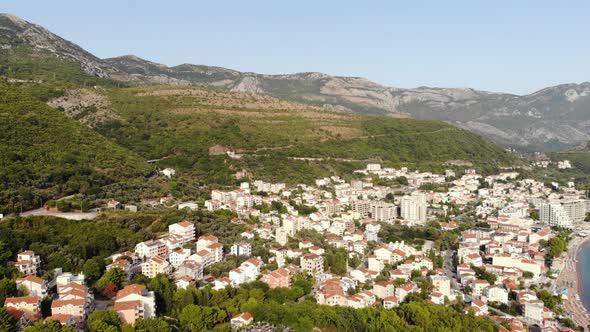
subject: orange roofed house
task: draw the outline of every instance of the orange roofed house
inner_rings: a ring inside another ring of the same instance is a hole
[[[118,292],[115,301],[114,310],[118,312],[120,318],[123,323],[134,324],[137,319],[155,317],[156,313],[156,306],[154,292],[146,290],[145,286],[137,284],[132,284],[127,286]]]

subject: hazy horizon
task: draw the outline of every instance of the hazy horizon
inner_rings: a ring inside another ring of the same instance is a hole
[[[590,3],[575,1],[565,6],[546,1],[475,3],[463,1],[448,3],[429,2],[421,5],[387,2],[374,2],[367,4],[336,2],[286,4],[291,8],[285,8],[273,2],[257,1],[247,4],[239,2],[219,4],[170,1],[159,6],[143,3],[140,8],[130,3],[108,0],[96,5],[63,0],[46,3],[24,0],[3,5],[1,10],[42,26],[102,58],[132,54],[147,60],[172,66],[184,63],[223,67],[241,71],[265,74],[285,74],[301,72],[322,72],[330,75],[362,77],[388,86],[407,88],[423,86],[469,88],[522,95],[534,92],[546,87],[566,83],[578,83],[590,80],[590,46],[587,42],[590,23],[585,16]]]

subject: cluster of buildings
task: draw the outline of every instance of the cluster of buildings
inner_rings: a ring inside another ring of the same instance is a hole
[[[15,264],[23,274],[30,273],[23,277],[16,279],[16,287],[23,296],[15,297],[7,297],[4,304],[10,314],[19,319],[22,326],[27,326],[41,319],[41,303],[44,298],[52,297],[51,308],[51,315],[45,319],[49,320],[58,320],[61,324],[70,326],[80,329],[84,327],[87,317],[96,308],[93,294],[89,291],[83,274],[75,275],[68,272],[62,273],[60,269],[54,270],[55,278],[49,281],[39,277],[27,265],[34,264],[38,267],[41,262],[38,256],[29,250],[17,255],[20,264]],[[50,288],[56,287],[56,294],[50,294]]]
[[[565,187],[549,186],[532,179],[520,179],[518,172],[510,171],[484,177],[471,168],[460,174],[448,169],[444,175],[401,169],[383,168],[378,164],[368,164],[366,169],[355,171],[358,179],[348,182],[336,176],[316,180],[315,186],[303,185],[288,187],[283,183],[243,182],[238,189],[229,191],[213,190],[210,199],[204,202],[204,208],[210,211],[225,209],[235,212],[238,217],[231,221],[246,225],[240,240],[227,247],[227,254],[243,258],[240,265],[217,278],[206,278],[214,289],[234,287],[257,280],[267,283],[270,288],[291,287],[293,277],[300,273],[311,275],[314,281],[313,295],[319,304],[361,308],[380,305],[389,310],[396,307],[410,296],[426,296],[426,302],[441,305],[463,300],[466,310],[481,316],[490,315],[490,307],[520,305],[524,316],[506,322],[513,327],[536,324],[548,329],[560,327],[550,309],[529,290],[530,286],[540,287],[551,280],[547,273],[558,273],[558,268],[548,265],[544,246],[555,234],[551,226],[573,228],[585,219],[590,204],[572,183]],[[195,236],[195,226],[190,220],[169,225],[167,233],[155,239],[138,243],[133,252],[115,253],[106,269],[120,268],[130,277],[140,273],[150,278],[163,273],[173,279],[179,289],[194,286],[205,277],[203,269],[226,259],[223,246],[214,235]],[[18,286],[27,288],[29,297],[7,299],[6,306],[12,310],[21,310],[30,319],[38,319],[40,298],[47,295],[48,282],[36,277],[41,259],[32,252],[26,251],[18,255],[16,265],[25,277],[17,280]],[[57,282],[58,288],[54,319],[80,325],[93,307],[93,298],[81,279],[61,277]],[[439,251],[431,240],[418,245],[411,239],[389,242],[382,238],[382,228],[389,224],[411,227],[437,226],[440,230],[457,234],[456,250]],[[154,294],[142,286],[132,284],[117,292],[113,307],[125,323],[156,315]],[[335,274],[326,258],[326,252],[336,248],[345,251],[347,262],[346,271]],[[264,239],[271,258],[253,257],[253,238]],[[472,227],[460,232],[461,215],[471,211],[483,227]],[[397,188],[374,184],[374,178],[393,180],[404,177],[408,184]],[[238,328],[253,322],[251,313],[243,313],[231,319],[232,327]],[[323,241],[295,240],[302,230],[320,234]],[[430,191],[431,183],[447,190]],[[301,206],[307,207],[306,213],[301,213]],[[538,219],[533,217],[533,211],[538,212]]]

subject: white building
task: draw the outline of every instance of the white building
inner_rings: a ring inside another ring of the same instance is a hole
[[[17,259],[16,266],[20,272],[26,275],[36,275],[41,262],[40,256],[35,254],[32,250],[28,250],[22,252],[17,255]]]
[[[525,303],[523,308],[524,313],[523,316],[525,321],[529,324],[539,324],[541,327],[542,325],[544,314],[544,305],[543,301],[539,300],[533,300]]]
[[[183,222],[176,223],[168,226],[169,234],[178,236],[180,241],[180,247],[187,243],[193,242],[195,238],[195,228],[194,224],[188,221],[181,221]]]
[[[148,291],[143,285],[133,284],[127,286],[118,292],[116,298],[114,306],[114,310],[118,312],[120,318],[123,323],[134,324],[137,319],[155,317],[156,315],[156,305],[155,296],[153,291]]]
[[[561,204],[557,202],[543,203],[540,208],[540,221],[545,224],[552,226],[567,227],[572,227],[573,222],[569,215]]]
[[[191,250],[189,249],[179,249],[177,250],[172,252],[169,256],[169,260],[172,266],[177,267],[179,266],[187,260],[191,255]]]
[[[17,278],[16,283],[17,289],[23,288],[26,289],[30,297],[31,296],[41,298],[41,299],[47,295],[48,286],[48,282],[41,278],[32,275],[21,278]]]
[[[432,275],[431,277],[430,275],[430,280],[433,285],[435,290],[439,292],[445,296],[450,296],[451,292],[450,283],[450,278],[446,276],[440,275]]]
[[[414,192],[410,195],[406,195],[401,198],[401,217],[412,222],[417,223],[425,223],[427,216],[427,203],[426,194],[421,192]]]
[[[241,242],[239,243],[233,244],[230,249],[230,253],[231,255],[240,256],[251,256],[252,251],[252,247],[250,243],[245,242]]]
[[[397,217],[397,210],[395,205],[391,203],[382,202],[383,201],[371,202],[371,217],[376,220],[381,221],[386,221],[391,220]]]

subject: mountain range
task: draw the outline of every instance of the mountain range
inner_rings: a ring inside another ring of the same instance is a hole
[[[77,62],[82,70],[91,75],[123,82],[152,85],[202,86],[210,88],[255,94],[262,94],[332,110],[365,114],[382,114],[391,116],[441,120],[482,135],[504,146],[524,151],[549,151],[571,147],[590,140],[590,83],[566,84],[546,88],[528,95],[486,92],[469,88],[443,88],[421,87],[408,89],[385,86],[363,78],[334,76],[314,72],[278,75],[267,75],[203,65],[184,64],[172,67],[148,61],[132,55],[101,59],[42,27],[11,14],[0,14],[0,51],[23,45],[48,51],[59,57]]]

